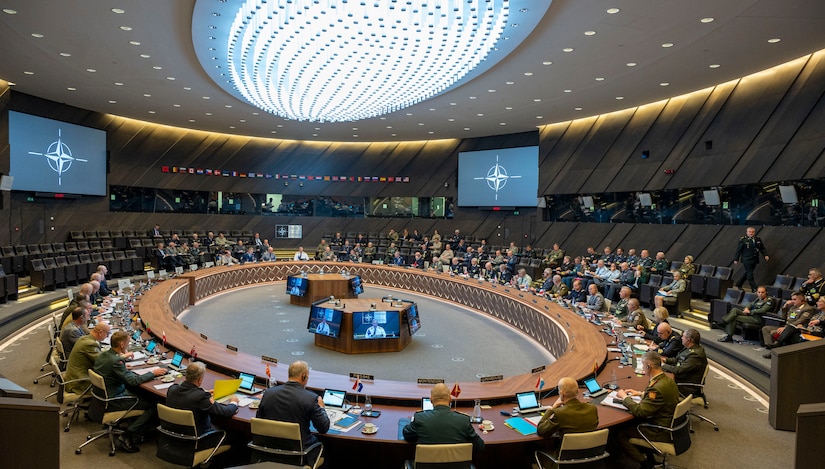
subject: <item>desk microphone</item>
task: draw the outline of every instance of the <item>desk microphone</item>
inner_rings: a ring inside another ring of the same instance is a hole
[[[619,387],[615,384],[621,381],[633,378],[633,375],[631,375],[621,378],[615,378],[608,381],[601,386],[604,388],[614,390],[618,388]]]

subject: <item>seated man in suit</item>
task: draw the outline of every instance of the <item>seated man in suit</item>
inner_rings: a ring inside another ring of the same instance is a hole
[[[676,356],[671,358],[661,357],[662,361],[662,370],[673,373],[675,381],[680,384],[679,391],[682,396],[686,396],[692,394],[696,396],[702,393],[702,388],[698,386],[682,385],[680,383],[686,383],[701,384],[704,371],[708,363],[704,348],[700,344],[700,333],[695,329],[691,328],[686,330],[682,335],[682,344],[684,347]]]
[[[484,442],[471,424],[469,416],[450,410],[450,404],[451,396],[448,387],[443,383],[437,383],[431,390],[431,401],[434,409],[416,412],[409,424],[404,427],[402,432],[405,440],[425,444],[451,444],[471,442],[474,450],[479,451],[484,448]]]
[[[190,362],[185,371],[185,380],[179,384],[172,385],[167,392],[166,405],[175,409],[188,410],[193,412],[195,422],[198,434],[200,435],[216,429],[212,424],[211,417],[231,418],[237,412],[239,399],[233,395],[228,404],[217,403],[212,397],[211,393],[203,389],[202,385],[205,373],[205,365],[200,362]]]
[[[774,311],[775,299],[768,296],[766,288],[760,285],[757,289],[757,298],[749,305],[743,309],[734,308],[723,317],[721,325],[727,334],[719,339],[720,342],[732,342],[735,329],[736,323],[753,324],[762,324],[762,315],[769,313]]]
[[[607,307],[603,295],[599,292],[597,284],[591,283],[588,287],[589,294],[587,300],[585,304],[581,304],[579,305],[591,311],[603,312],[607,311]]]
[[[593,431],[597,429],[599,421],[597,408],[594,404],[582,402],[577,399],[578,393],[578,384],[573,378],[563,377],[558,382],[559,397],[549,410],[545,412],[537,426],[539,436],[548,437],[556,433],[563,435],[567,433],[576,433]]]

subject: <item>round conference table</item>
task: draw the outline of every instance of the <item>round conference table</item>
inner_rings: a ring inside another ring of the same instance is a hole
[[[423,270],[378,265],[313,262],[279,262],[210,268],[184,274],[157,284],[138,299],[137,309],[144,325],[157,339],[165,332],[167,348],[187,353],[195,346],[198,359],[210,368],[203,386],[209,390],[214,380],[237,376],[238,372],[253,373],[263,381],[267,361],[210,339],[176,320],[179,314],[211,295],[266,283],[283,281],[300,270],[316,273],[323,269],[326,275],[337,275],[344,268],[351,275],[359,275],[364,283],[435,297],[490,316],[522,331],[558,358],[555,362],[547,364],[526,364],[524,370],[502,370],[502,377],[493,381],[459,382],[461,391],[456,405],[469,414],[474,398],[491,407],[483,409],[483,417],[493,421],[496,430],[481,435],[487,445],[481,458],[477,458],[476,467],[529,467],[529,450],[543,445],[542,439],[534,435],[525,436],[505,426],[502,411],[511,412],[515,393],[535,389],[539,375],[532,370],[543,367],[544,394],[562,377],[569,376],[581,381],[599,369],[602,385],[614,378],[621,387],[644,389],[648,380],[634,374],[631,367],[620,368],[618,360],[609,359],[607,348],[613,338],[574,312],[552,301],[508,286]],[[336,465],[371,463],[380,467],[395,465],[413,457],[415,446],[399,439],[399,422],[410,417],[420,407],[421,397],[428,396],[432,385],[375,379],[369,382],[369,392],[375,409],[382,412],[379,418],[366,418],[349,432],[323,436],[328,461]],[[351,391],[355,378],[313,370],[307,388],[320,392],[326,388],[347,390],[348,396],[357,395],[362,402],[364,394]],[[626,422],[632,418],[626,411],[599,405],[600,429]],[[255,411],[245,406],[230,422],[218,422],[224,427],[249,432],[249,421]],[[279,382],[287,381],[287,363],[270,363],[271,376]],[[367,420],[380,427],[377,433],[368,436],[358,431]],[[153,381],[142,386],[163,398],[166,390],[155,390]],[[549,405],[557,398],[551,397],[542,404]]]

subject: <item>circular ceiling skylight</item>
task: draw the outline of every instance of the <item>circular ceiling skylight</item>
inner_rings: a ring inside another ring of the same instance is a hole
[[[528,0],[228,0],[224,3],[207,0],[198,0],[193,17],[193,41],[203,68],[216,83],[235,96],[259,108],[282,117],[302,121],[335,122],[360,120],[390,113],[421,102],[479,74],[504,58],[534,29],[550,4],[546,2],[540,7]]]

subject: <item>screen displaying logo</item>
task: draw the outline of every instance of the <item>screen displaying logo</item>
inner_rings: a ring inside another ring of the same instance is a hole
[[[51,169],[57,173],[58,185],[62,185],[62,175],[70,169],[75,161],[87,163],[88,159],[77,158],[73,157],[70,147],[62,141],[62,131],[58,128],[58,136],[57,140],[51,143],[45,153],[29,151],[30,155],[42,156],[46,158]]]
[[[538,146],[524,147],[458,153],[458,206],[493,207],[537,207],[538,177]]]

